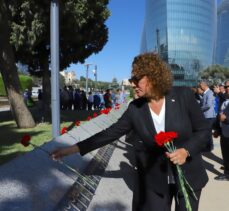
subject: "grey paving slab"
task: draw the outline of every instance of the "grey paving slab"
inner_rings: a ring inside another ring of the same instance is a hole
[[[103,128],[99,126],[100,125],[96,123],[99,122],[95,119],[97,118],[93,119],[86,123],[88,124],[85,124],[85,128],[91,133],[89,134],[95,134],[103,130]]]
[[[88,131],[84,129],[85,128],[80,126],[78,127],[73,129],[68,132],[69,136],[71,136],[73,140],[74,138],[76,142],[84,140],[90,137],[91,135]]]
[[[107,116],[106,118],[106,115],[101,115],[97,117],[96,120],[97,122],[95,123],[99,123],[97,124],[101,126],[101,128],[105,129],[109,127],[110,127],[110,123],[109,125],[108,122],[106,120]]]
[[[11,162],[6,165],[1,166],[0,173],[0,185],[1,189],[0,194],[0,210],[22,210],[29,211],[52,210],[58,202],[68,190],[74,182],[77,177],[73,172],[68,170],[65,166],[61,165],[57,162],[52,161],[47,154],[42,151],[36,149],[18,158]],[[83,161],[88,162],[86,157],[84,161],[77,155],[73,155],[75,156],[70,156],[64,161],[74,168],[78,167],[82,169]],[[80,166],[76,165],[80,163]]]
[[[108,166],[101,180],[93,198],[87,210],[88,211],[130,211],[131,209],[132,199],[133,179],[135,172],[133,168],[133,153],[132,146],[124,142],[125,137],[122,137],[121,140],[122,142],[119,141],[115,150],[108,164]]]
[[[109,127],[114,123],[116,122],[114,121],[113,121],[107,116],[109,115],[101,115],[101,121],[103,121],[103,123],[107,125]]]

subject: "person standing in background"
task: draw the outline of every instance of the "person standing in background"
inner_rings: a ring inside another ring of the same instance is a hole
[[[213,143],[212,134],[211,136],[212,132],[213,124],[214,124],[216,115],[214,107],[215,105],[215,100],[214,93],[210,89],[208,84],[206,81],[202,81],[199,83],[199,87],[203,90],[203,98],[202,98],[200,106],[203,113],[209,124],[210,135],[209,136],[209,142],[207,146],[206,151],[212,151],[214,147]]]
[[[217,117],[217,126],[219,127],[216,127],[214,133],[214,137],[216,137],[220,136],[221,151],[222,153],[224,168],[224,174],[215,177],[215,180],[224,181],[229,181],[229,81],[228,79],[225,83],[225,99],[222,103],[221,108],[220,106],[220,111]]]

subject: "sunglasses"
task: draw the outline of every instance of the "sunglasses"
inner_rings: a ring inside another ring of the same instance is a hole
[[[223,87],[226,88],[224,89],[229,88],[229,85]]]
[[[131,83],[138,84],[138,82],[146,75],[137,75],[133,76],[129,79],[127,80]]]

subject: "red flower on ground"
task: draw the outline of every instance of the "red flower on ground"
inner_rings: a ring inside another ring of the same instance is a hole
[[[76,121],[75,124],[75,126],[80,126],[81,122],[80,121]]]
[[[90,121],[92,118],[93,117],[89,116],[87,117],[87,121]]]
[[[93,116],[94,118],[98,116],[97,113],[93,113]]]
[[[119,104],[115,106],[115,110],[116,110],[120,109],[120,105]]]
[[[63,127],[61,131],[61,135],[62,135],[68,132],[68,131],[67,127]]]
[[[104,114],[108,115],[108,113],[109,113],[111,109],[110,108],[106,108],[105,110],[104,108]]]
[[[155,138],[155,140],[158,145],[163,147],[166,143],[173,141],[173,139],[177,138],[178,136],[176,132],[163,132],[161,131],[160,133],[156,134],[154,138]]]
[[[26,134],[22,137],[22,138],[20,142],[22,145],[26,147],[29,146],[31,138],[30,135]]]

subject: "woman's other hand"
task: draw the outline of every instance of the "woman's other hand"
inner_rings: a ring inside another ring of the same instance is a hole
[[[182,148],[178,149],[177,149],[172,153],[166,152],[166,156],[170,159],[171,162],[175,164],[182,165],[186,162],[186,160],[189,155],[188,151],[186,149]]]
[[[74,145],[69,147],[57,149],[51,153],[51,158],[54,160],[59,160],[63,157],[71,154],[80,152],[79,147],[76,145]]]

